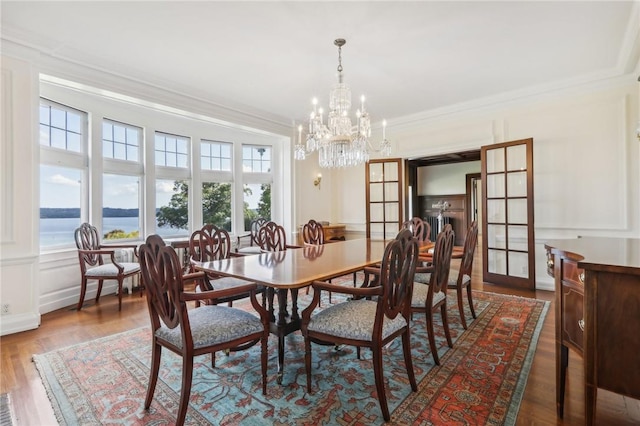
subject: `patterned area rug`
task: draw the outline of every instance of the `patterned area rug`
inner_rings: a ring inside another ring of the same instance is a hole
[[[390,424],[405,425],[473,424],[512,425],[515,421],[542,325],[549,303],[538,300],[475,292],[478,318],[470,323],[467,331],[461,327],[454,296],[450,302],[449,315],[454,347],[448,349],[437,314],[436,326],[441,366],[434,366],[428,345],[424,316],[414,315],[412,350],[419,391],[412,394],[407,378],[399,339],[386,349],[384,369],[388,402],[393,415]],[[270,352],[267,396],[262,396],[258,346],[243,352],[216,355],[216,369],[211,368],[209,355],[196,358],[191,396],[186,425],[384,425],[376,394],[370,352],[363,349],[361,360],[356,359],[354,347],[335,348],[313,345],[313,393],[307,394],[303,339],[297,331],[286,339],[285,375],[282,386],[276,383],[276,340],[272,337],[269,343]],[[150,354],[150,329],[142,328],[39,355],[33,356],[60,424],[76,425],[111,424],[144,425],[172,424],[176,416],[181,380],[181,358],[168,351],[163,351],[160,378],[150,410],[143,409],[149,372]],[[305,307],[305,297],[302,291],[300,305]],[[339,302],[334,293],[333,303]]]

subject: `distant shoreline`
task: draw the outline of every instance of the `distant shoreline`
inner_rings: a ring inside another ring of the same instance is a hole
[[[67,218],[81,218],[81,213],[80,208],[40,208],[40,219]],[[111,208],[103,208],[103,217],[139,217],[139,209],[131,209]]]

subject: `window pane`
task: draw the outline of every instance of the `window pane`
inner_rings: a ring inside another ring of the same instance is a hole
[[[225,171],[231,171],[231,143],[208,141],[203,140],[201,144],[201,164],[203,165],[203,169]]]
[[[139,139],[141,134],[141,129],[121,123],[112,122],[105,120],[103,123],[103,146],[108,143],[111,148],[103,150],[104,157],[135,162],[139,162],[138,151],[138,147],[140,143]]]
[[[49,118],[50,111],[50,107],[46,105],[40,105],[40,124],[43,124],[48,126],[50,123],[50,116]]]
[[[251,173],[269,173],[271,170],[271,147],[265,146],[243,146],[243,171]]]
[[[202,186],[203,197],[202,202],[203,223],[208,224],[212,224],[231,232],[231,183],[221,183],[205,182]]]
[[[82,198],[83,175],[82,170],[56,166],[40,165],[40,248],[45,250],[66,246],[75,246],[74,239],[74,230],[81,224],[83,215],[81,210]]]
[[[65,129],[66,127],[66,114],[64,110],[55,108],[51,108],[51,126],[54,127],[61,129]]]
[[[67,112],[67,127],[66,127],[68,131],[79,134],[82,133],[81,128],[81,116],[77,114],[71,112]]]
[[[103,239],[106,240],[129,239],[136,239],[140,237],[140,197],[139,193],[140,189],[140,179],[136,176],[105,174],[103,176]]]
[[[188,182],[181,180],[162,180],[158,179],[156,182],[156,232],[163,237],[170,237],[183,235],[188,235]]]
[[[83,124],[86,120],[86,114],[71,109],[62,105],[55,104],[51,104],[47,101],[43,100],[40,106],[40,144],[58,149],[76,152],[81,152],[85,140],[83,132]]]
[[[243,197],[244,201],[244,229],[249,231],[251,221],[259,217],[269,220],[271,219],[271,184],[245,184]]]
[[[160,133],[158,132],[155,136],[156,165],[162,166],[187,168],[189,164],[189,144],[188,146],[189,139],[181,136]]]

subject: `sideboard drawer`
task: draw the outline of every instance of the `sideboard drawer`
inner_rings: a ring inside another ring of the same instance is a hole
[[[563,340],[579,353],[583,353],[584,343],[584,317],[583,313],[584,309],[584,288],[575,284],[570,282],[563,282],[562,289],[562,303],[563,307],[562,324],[562,328]]]
[[[562,262],[562,281],[569,281],[582,286],[584,285],[584,270],[577,267],[577,263],[576,262],[563,259]]]

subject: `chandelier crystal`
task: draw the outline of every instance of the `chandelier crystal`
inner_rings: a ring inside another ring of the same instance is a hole
[[[302,126],[298,127],[298,139],[294,151],[294,159],[303,160],[314,151],[318,152],[320,168],[335,168],[359,165],[369,161],[370,152],[379,152],[384,156],[389,156],[391,151],[391,144],[386,138],[386,121],[383,121],[383,140],[379,149],[374,149],[371,142],[371,123],[369,114],[365,108],[365,96],[361,97],[360,107],[356,112],[356,126],[353,125],[350,117],[351,101],[351,92],[349,87],[343,82],[341,50],[346,43],[345,39],[337,39],[333,42],[338,48],[338,83],[330,90],[329,109],[326,123],[324,122],[323,109],[318,107],[318,101],[315,97],[312,102],[313,110],[310,115],[307,134],[305,142],[302,141]]]

